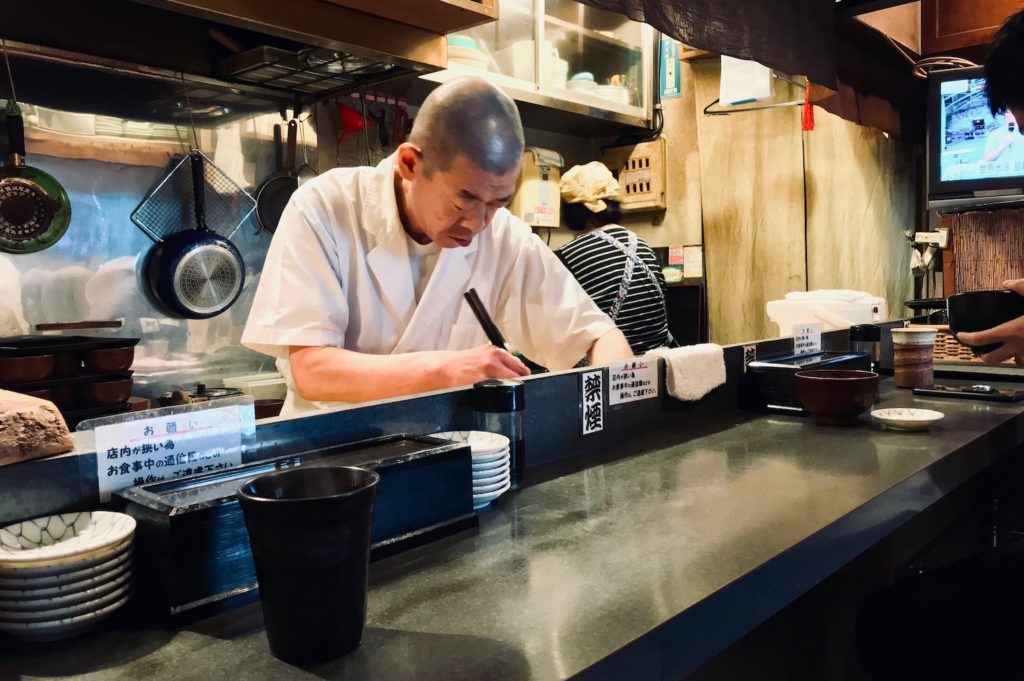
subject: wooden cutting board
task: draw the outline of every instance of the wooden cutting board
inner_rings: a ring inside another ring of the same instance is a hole
[[[0,466],[71,451],[74,447],[73,439],[62,415],[52,402],[5,390],[0,390]]]

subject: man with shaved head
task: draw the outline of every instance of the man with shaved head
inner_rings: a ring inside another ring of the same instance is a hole
[[[514,193],[524,150],[524,138],[518,111],[509,96],[479,77],[451,79],[429,95],[417,114],[409,140],[376,167],[334,169],[302,185],[285,209],[271,245],[242,340],[247,347],[276,357],[289,386],[284,415],[342,403],[373,400],[474,383],[485,378],[512,378],[530,373],[518,357],[490,344],[462,295],[473,287],[511,347],[552,370],[572,367],[584,357],[592,364],[603,364],[632,354],[623,335],[533,232],[506,209]]]

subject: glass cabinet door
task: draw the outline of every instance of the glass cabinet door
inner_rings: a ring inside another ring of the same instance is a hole
[[[537,78],[535,54],[536,17],[534,0],[500,0],[500,17],[498,21],[471,28],[448,36],[448,55],[449,69],[460,72],[470,71],[478,73],[482,71],[498,75],[498,80],[517,87],[535,89]]]
[[[646,107],[650,81],[649,69],[653,30],[644,24],[632,21],[622,15],[593,8],[571,0],[545,0],[543,29],[544,37],[541,53],[542,63],[539,82],[543,91],[602,108],[620,110]]]

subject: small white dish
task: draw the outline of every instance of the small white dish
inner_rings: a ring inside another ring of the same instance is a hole
[[[474,479],[473,484],[473,494],[484,493],[500,486],[509,481],[509,472],[504,470],[501,474],[486,478]]]
[[[498,489],[490,492],[477,494],[473,494],[473,508],[476,510],[486,506],[510,489],[511,485],[511,480]]]
[[[83,580],[109,571],[131,558],[134,541],[130,538],[121,544],[113,548],[110,553],[97,556],[85,561],[38,568],[18,568],[10,569],[0,568],[0,589],[27,589],[47,587]]]
[[[496,452],[478,455],[473,454],[472,461],[474,465],[480,464],[482,465],[505,461],[510,455],[509,450],[500,450]]]
[[[5,593],[0,600],[0,613],[6,612],[29,611],[37,612],[57,608],[65,607],[87,602],[107,595],[113,592],[128,586],[132,575],[131,570],[125,570],[105,581],[80,591],[49,597],[36,597],[8,599]]]
[[[60,583],[49,585],[45,583],[34,583],[30,585],[21,585],[10,588],[0,588],[0,599],[48,599],[85,591],[119,578],[125,574],[131,574],[132,562],[120,561],[116,564],[113,564],[108,570],[77,581]]]
[[[506,479],[509,475],[509,466],[501,466],[503,467],[492,470],[482,471],[479,473],[473,472],[473,485],[484,484],[488,484],[496,482],[500,479]]]
[[[431,436],[455,442],[466,443],[470,445],[475,462],[479,455],[491,454],[510,448],[510,440],[503,435],[482,431],[446,431],[430,434]]]
[[[510,461],[510,454],[506,452],[499,457],[488,460],[483,460],[479,462],[475,459],[472,464],[472,470],[474,475],[479,472],[496,470],[508,466]]]
[[[127,514],[103,511],[52,515],[12,524],[0,529],[0,566],[39,565],[73,562],[84,554],[115,546],[134,533],[136,525],[135,519]]]
[[[120,599],[100,610],[86,614],[56,621],[19,623],[0,622],[0,631],[13,634],[25,640],[34,641],[53,641],[70,637],[88,630],[113,613],[127,602],[131,596],[130,590]]]
[[[910,408],[891,408],[871,411],[871,415],[873,419],[889,428],[896,430],[910,431],[923,430],[940,421],[944,418],[944,414],[933,410]]]
[[[98,611],[115,602],[127,594],[130,588],[130,584],[126,584],[114,590],[100,595],[89,601],[49,608],[28,611],[0,610],[0,623],[21,623],[57,621],[88,614]]]

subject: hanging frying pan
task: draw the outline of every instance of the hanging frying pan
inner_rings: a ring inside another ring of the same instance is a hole
[[[295,174],[296,139],[298,122],[294,118],[288,122],[286,162],[282,167],[279,163],[277,172],[265,181],[258,190],[256,211],[261,227],[272,235],[275,233],[283,211],[289,200],[298,187],[298,180]],[[275,145],[278,150],[280,145],[279,126],[275,126]],[[279,150],[276,157],[280,159]]]
[[[143,266],[147,285],[153,298],[170,314],[184,318],[203,319],[215,316],[229,308],[239,296],[244,281],[245,267],[240,253],[230,240],[215,233],[206,225],[205,204],[205,172],[203,156],[197,149],[192,149],[190,156],[197,228],[174,233],[153,247],[147,256]]]
[[[25,164],[24,124],[20,110],[12,98],[7,107],[6,116],[9,144],[9,162],[0,172],[0,251],[13,254],[38,252],[55,244],[67,231],[71,218],[71,205],[65,189],[49,174]]]

